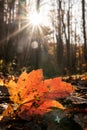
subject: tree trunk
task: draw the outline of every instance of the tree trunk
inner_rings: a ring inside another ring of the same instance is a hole
[[[83,27],[83,31],[84,43],[84,57],[87,64],[87,47],[86,34],[86,24],[85,17],[86,19],[85,14],[85,0],[82,0],[82,17]]]
[[[58,3],[59,8],[58,9],[58,21],[57,25],[58,23],[58,28],[56,37],[57,43],[57,59],[58,67],[60,71],[61,74],[63,67],[63,47],[62,34],[62,12],[61,14],[62,10],[61,5],[61,0],[59,0]]]
[[[4,28],[4,0],[1,0],[0,3],[0,41],[3,40]]]
[[[68,6],[67,19],[67,23],[68,33],[68,37],[66,45],[67,53],[67,67],[69,70],[70,66],[70,1],[68,0]]]
[[[37,0],[36,7],[37,12],[39,12],[40,4],[40,0]]]
[[[4,40],[5,36],[4,38],[5,32],[4,19],[4,0],[1,0],[0,3],[0,58],[4,57],[3,56],[4,47],[3,44]]]

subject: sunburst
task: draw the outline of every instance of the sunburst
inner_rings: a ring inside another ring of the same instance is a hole
[[[38,36],[41,37],[39,36],[43,37],[44,35],[43,30],[44,32],[44,28],[47,28],[50,24],[49,18],[48,14],[44,14],[44,10],[42,9],[41,8],[39,12],[35,9],[37,8],[30,7],[32,8],[27,8],[26,5],[24,6],[22,6],[22,10],[24,10],[24,13],[19,16],[17,16],[16,20],[19,25],[20,25],[16,31],[10,34],[5,38],[1,41],[0,42],[1,43],[5,42],[6,40],[11,38],[18,34],[24,30],[28,31],[27,35],[28,33],[29,35],[30,41],[34,38],[32,37],[37,37],[38,39]]]
[[[43,18],[41,14],[37,12],[32,13],[34,14],[30,14],[30,21],[33,27],[34,26],[40,26],[42,23]]]

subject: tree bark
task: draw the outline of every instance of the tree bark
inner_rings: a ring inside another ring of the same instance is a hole
[[[86,34],[86,24],[85,17],[86,19],[85,14],[85,0],[82,0],[82,17],[83,27],[83,31],[84,43],[84,57],[87,64],[87,47]]]

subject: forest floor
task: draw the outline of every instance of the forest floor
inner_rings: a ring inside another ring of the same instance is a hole
[[[46,114],[42,117],[37,117],[33,118],[29,121],[24,120],[19,118],[19,117],[12,118],[8,118],[2,119],[2,113],[7,106],[10,101],[9,98],[9,94],[7,88],[4,86],[0,85],[0,130],[74,130],[87,130],[87,73],[80,76],[81,75],[77,75],[71,76],[63,77],[63,80],[67,82],[72,84],[73,85],[77,88],[75,92],[70,96],[66,98],[60,99],[57,100],[65,106],[65,107],[69,108],[69,111],[67,112],[64,111],[59,109],[53,111]]]

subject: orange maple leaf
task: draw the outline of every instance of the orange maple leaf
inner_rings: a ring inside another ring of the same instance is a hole
[[[18,113],[21,118],[26,119],[27,117],[27,121],[28,120],[30,116],[34,115],[38,115],[38,114],[42,115],[50,111],[51,111],[52,108],[50,107],[61,108],[59,109],[65,110],[66,109],[62,104],[55,100],[47,100],[43,102],[44,103],[39,106],[37,105],[39,104],[34,102],[32,105],[32,103],[28,103],[24,105],[21,107],[21,111],[18,112],[20,113]]]
[[[61,77],[58,77],[51,79],[44,80],[43,73],[44,72],[40,69],[36,70],[34,70],[28,74],[25,72],[24,72],[20,75],[18,80],[17,83],[11,82],[8,85],[9,92],[11,96],[11,100],[15,103],[20,104],[21,107],[20,108],[21,111],[18,113],[21,117],[25,118],[25,115],[30,116],[28,115],[37,114],[43,114],[51,110],[50,107],[55,107],[63,109],[65,109],[65,107],[57,101],[54,99],[59,98],[63,98],[68,96],[76,89],[70,84],[62,81]],[[13,89],[12,87],[13,85]]]

